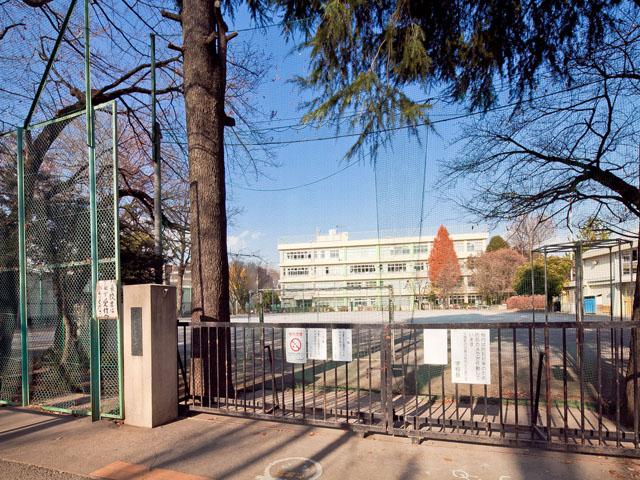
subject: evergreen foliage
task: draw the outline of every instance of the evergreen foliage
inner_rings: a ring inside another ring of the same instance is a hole
[[[471,109],[486,109],[494,104],[498,96],[496,84],[503,79],[508,79],[512,97],[521,99],[539,84],[539,72],[544,71],[568,79],[567,58],[572,54],[597,48],[619,2],[607,0],[543,1],[528,0],[438,1],[409,0],[400,2],[349,0],[271,0],[270,4],[283,14],[286,35],[295,30],[302,32],[306,41],[301,48],[310,50],[310,74],[296,79],[301,86],[312,89],[317,96],[305,106],[309,109],[306,120],[311,121],[348,117],[351,127],[360,127],[362,133],[347,155],[352,156],[366,144],[373,152],[388,139],[388,132],[399,126],[408,126],[415,134],[419,125],[428,123],[429,102],[419,97],[433,87],[445,88],[453,101],[467,101]],[[414,97],[407,94],[410,90],[417,93]]]
[[[496,235],[491,237],[487,246],[486,252],[491,252],[496,251],[502,249],[509,248],[509,245],[500,235]]]

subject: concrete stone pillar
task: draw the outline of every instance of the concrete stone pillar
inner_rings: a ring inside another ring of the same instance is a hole
[[[123,293],[124,330],[123,334],[124,368],[124,411],[126,424],[144,427],[155,427],[173,420],[178,416],[178,398],[176,302],[176,290],[173,286],[145,284],[124,286]]]

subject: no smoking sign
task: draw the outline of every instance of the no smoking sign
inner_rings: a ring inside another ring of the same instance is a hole
[[[285,328],[286,361],[290,363],[306,363],[307,359],[306,336],[306,329],[302,328]]]

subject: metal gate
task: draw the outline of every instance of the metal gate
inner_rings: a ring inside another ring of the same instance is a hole
[[[529,322],[508,323],[348,324],[229,323],[207,322],[181,324],[183,329],[191,328],[191,352],[183,345],[190,369],[189,392],[186,402],[191,410],[291,423],[337,427],[365,433],[380,433],[410,437],[415,440],[438,439],[614,454],[640,457],[638,415],[630,419],[625,417],[625,395],[632,393],[630,409],[637,412],[639,407],[637,362],[629,362],[630,342],[638,332],[636,324],[621,321],[559,322],[545,324]],[[491,380],[484,384],[465,384],[452,382],[453,357],[443,365],[425,364],[425,335],[436,330],[451,336],[453,331],[484,332],[489,341],[487,364]],[[333,329],[349,329],[352,337],[352,361],[333,361],[328,343],[328,360],[309,360],[301,364],[288,363],[283,348],[287,328],[325,329],[329,340]],[[209,368],[211,355],[216,355],[224,368]],[[230,376],[230,382],[220,381],[220,375]]]
[[[7,191],[0,207],[2,250],[0,260],[0,402],[12,404],[35,405],[52,410],[118,418],[122,417],[122,369],[119,313],[99,318],[97,286],[101,285],[116,296],[108,300],[117,310],[120,298],[116,120],[116,104],[112,102],[93,109],[93,119],[87,119],[84,111],[30,126],[0,139],[0,160]],[[94,146],[87,161],[87,128],[93,129]]]

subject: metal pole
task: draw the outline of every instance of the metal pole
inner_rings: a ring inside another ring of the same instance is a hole
[[[98,278],[98,247],[97,224],[96,180],[95,157],[94,114],[92,102],[90,68],[90,21],[89,0],[84,0],[85,79],[85,95],[89,180],[90,212],[91,269],[91,333],[90,338],[91,348],[90,365],[91,383],[90,387],[91,397],[91,411],[92,421],[100,420],[100,352],[99,337],[100,333],[96,305],[96,290]]]
[[[548,298],[548,290],[547,267],[547,253],[546,248],[545,246],[544,253],[544,284],[545,306],[545,325],[547,325],[549,320],[548,317],[549,317]]]
[[[17,128],[17,159],[18,193],[18,221],[19,265],[19,316],[21,332],[21,364],[22,386],[22,405],[26,407],[29,403],[29,385],[28,344],[27,339],[28,331],[27,327],[26,270],[25,209],[24,180],[24,165],[23,148],[24,128]]]
[[[576,246],[575,257],[575,262],[576,276],[575,283],[576,287],[575,290],[576,296],[575,300],[576,304],[576,318],[578,322],[583,322],[583,309],[584,307],[582,299],[583,291],[583,275],[582,252],[582,242],[578,241]]]
[[[534,325],[534,329],[535,327],[535,320],[536,322],[535,313],[535,294],[534,271],[533,248],[530,248],[530,257],[531,273],[530,277],[531,277],[532,299],[532,321]]]
[[[150,33],[151,61],[151,112],[152,134],[152,159],[154,166],[154,253],[158,262],[156,267],[155,276],[156,283],[161,284],[163,275],[162,244],[162,233],[161,178],[160,137],[160,130],[156,115],[156,68],[155,45],[155,34]]]
[[[120,249],[120,243],[119,238],[120,234],[119,223],[119,196],[118,177],[119,173],[118,150],[117,105],[115,101],[112,104],[112,161],[113,175],[112,180],[113,184],[114,238],[115,274],[117,298],[117,347],[118,369],[118,389],[119,411],[119,417],[124,419],[123,349],[123,338],[121,303],[122,301],[121,276]]]
[[[62,24],[52,51],[51,52],[45,68],[29,111],[24,122],[24,128],[28,127],[45,86],[52,66],[67,28],[68,24],[77,2],[77,0],[72,0],[70,4]]]
[[[610,245],[609,250],[609,276],[610,298],[610,321],[613,321],[614,317],[614,305],[615,301],[614,282],[615,271],[614,268],[614,261],[612,252],[612,248]]]

